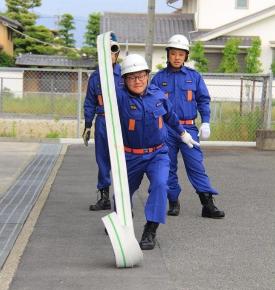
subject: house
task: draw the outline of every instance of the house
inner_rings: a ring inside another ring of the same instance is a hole
[[[0,52],[4,52],[11,56],[13,56],[13,40],[12,36],[13,30],[11,29],[19,29],[21,28],[21,24],[18,21],[12,20],[5,16],[0,15]]]
[[[164,49],[166,42],[171,35],[178,33],[183,34],[189,38],[191,43],[198,41],[202,41],[204,45],[206,56],[209,60],[209,71],[213,72],[217,70],[222,56],[222,51],[228,39],[237,37],[241,40],[240,47],[239,62],[241,67],[243,67],[248,48],[251,47],[251,41],[256,36],[260,37],[262,44],[262,53],[260,59],[262,66],[263,72],[269,72],[272,61],[275,59],[275,29],[275,9],[274,0],[228,0],[224,1],[218,0],[183,0],[181,9],[175,13],[169,14],[156,14],[153,65],[153,71],[157,69],[157,64],[164,64],[166,60],[166,54]],[[101,20],[101,32],[112,30],[117,34],[122,47],[122,57],[127,49],[131,53],[140,53],[144,54],[146,33],[146,26],[147,14],[112,13],[105,13]]]
[[[24,70],[23,79],[23,92],[26,93],[34,92],[53,93],[61,93],[65,92],[76,93],[78,90],[78,85],[79,73],[81,73],[82,85],[82,91],[86,90],[89,75],[87,74],[87,70],[95,69],[96,63],[94,59],[85,57],[74,59],[65,56],[51,55],[45,55],[23,54],[16,57],[16,66],[19,67],[30,68]],[[80,68],[85,71],[80,72]]]
[[[145,47],[147,14],[127,13],[105,13],[101,18],[101,24],[100,29],[101,33],[112,30],[117,35],[121,48],[120,58],[124,58],[127,53],[136,53],[144,55]],[[187,35],[189,31],[193,31],[195,29],[194,24],[194,14],[157,14],[155,18],[154,52],[152,60],[152,70],[157,72],[159,64],[160,65],[164,66],[166,62],[166,57],[165,46],[169,37],[177,33]]]
[[[191,37],[192,41],[203,41],[206,51],[206,56],[209,57],[210,62],[219,62],[224,44],[217,42],[220,40],[235,37],[237,37],[245,41],[240,45],[241,51],[241,60],[243,60],[246,54],[246,51],[252,38],[257,36],[260,37],[262,45],[262,51],[260,59],[262,66],[263,72],[269,72],[272,62],[275,58],[275,9],[274,0],[264,0],[260,1],[254,0],[229,0],[225,1],[213,0],[208,0],[206,6],[206,1],[198,0],[183,1],[188,4],[192,2],[197,4],[194,11],[196,22],[196,31],[191,33]],[[215,7],[215,13],[212,13],[213,7]],[[215,55],[215,59],[211,56]]]
[[[88,69],[94,69],[96,66],[95,60],[92,58],[88,57],[74,58],[70,58],[66,56],[58,55],[42,55],[34,54],[28,53],[30,54],[23,54],[19,55],[16,59],[16,65],[19,66],[27,67],[50,68],[58,68],[75,69],[79,68]]]

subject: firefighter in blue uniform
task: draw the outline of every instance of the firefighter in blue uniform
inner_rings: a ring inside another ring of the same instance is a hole
[[[186,37],[182,35],[175,35],[170,38],[166,47],[167,53],[167,67],[156,74],[152,80],[152,83],[158,86],[167,96],[172,103],[174,109],[186,131],[198,142],[200,138],[207,140],[210,136],[210,97],[204,81],[199,73],[193,69],[183,65],[187,61],[189,52],[189,43]],[[177,170],[177,156],[179,151],[181,152],[187,173],[188,178],[195,189],[200,199],[202,206],[202,216],[209,218],[222,218],[226,215],[214,205],[213,196],[219,193],[211,186],[209,178],[206,173],[203,161],[203,154],[200,148],[196,146],[191,151],[186,145],[182,143],[173,129],[168,128],[168,137],[167,144],[169,148],[170,166],[170,170],[168,184],[169,188],[168,192],[169,206],[168,215],[175,216],[179,215],[180,209],[180,204],[178,199],[181,189],[178,181]],[[197,110],[200,114],[201,118],[201,127],[198,129],[195,123],[197,116]]]
[[[127,56],[121,64],[124,87],[117,91],[117,96],[126,161],[130,194],[131,200],[134,193],[139,187],[142,181],[144,174],[146,174],[150,183],[148,191],[149,195],[145,205],[145,212],[146,222],[140,244],[141,249],[146,250],[150,250],[155,247],[156,237],[156,231],[160,223],[165,223],[166,217],[167,191],[167,183],[169,172],[169,162],[168,149],[165,144],[167,136],[167,129],[164,123],[166,123],[173,128],[180,139],[187,144],[190,148],[194,145],[198,145],[184,129],[180,124],[178,118],[172,109],[172,105],[162,91],[157,87],[153,85],[148,86],[149,70],[146,62],[142,56],[135,54]]]
[[[84,102],[84,106],[85,128],[82,137],[86,146],[88,146],[92,124],[96,114],[94,135],[95,143],[95,150],[96,160],[98,167],[98,181],[97,188],[100,193],[100,199],[94,204],[90,205],[89,209],[92,211],[106,210],[111,209],[111,205],[109,197],[109,187],[111,183],[110,172],[111,169],[109,153],[106,126],[104,112],[103,98],[102,95],[100,81],[99,69],[97,69],[90,77],[88,84],[86,97]],[[120,51],[120,47],[115,35],[111,33],[111,48],[114,78],[116,87],[122,86],[121,69],[120,65],[116,63]]]

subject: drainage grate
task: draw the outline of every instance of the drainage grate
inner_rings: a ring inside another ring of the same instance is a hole
[[[58,144],[42,144],[33,160],[28,165],[21,174],[13,185],[9,188],[0,201],[0,269],[1,269],[17,237],[20,232],[23,225],[38,197],[56,161],[61,149],[62,145]]]

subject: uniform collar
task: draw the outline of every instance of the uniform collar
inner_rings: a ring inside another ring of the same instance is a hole
[[[187,73],[187,70],[185,66],[182,66],[180,70],[176,72],[181,72],[185,74]],[[175,72],[175,71],[172,70],[171,65],[170,67],[168,64],[167,69],[168,74],[171,74]]]
[[[153,90],[149,87],[151,86],[147,86],[147,88],[145,90],[143,95],[140,95],[134,94],[129,91],[127,87],[125,87],[128,93],[131,98],[143,98],[148,95],[152,95],[153,94]]]

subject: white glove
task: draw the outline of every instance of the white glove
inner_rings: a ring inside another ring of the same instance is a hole
[[[193,148],[193,145],[200,146],[200,144],[194,140],[193,140],[191,135],[186,131],[183,134],[182,132],[181,138],[182,142],[184,142],[189,148]]]
[[[208,139],[210,136],[210,124],[208,123],[202,123],[200,127],[198,135],[200,138],[200,135],[202,139]]]

